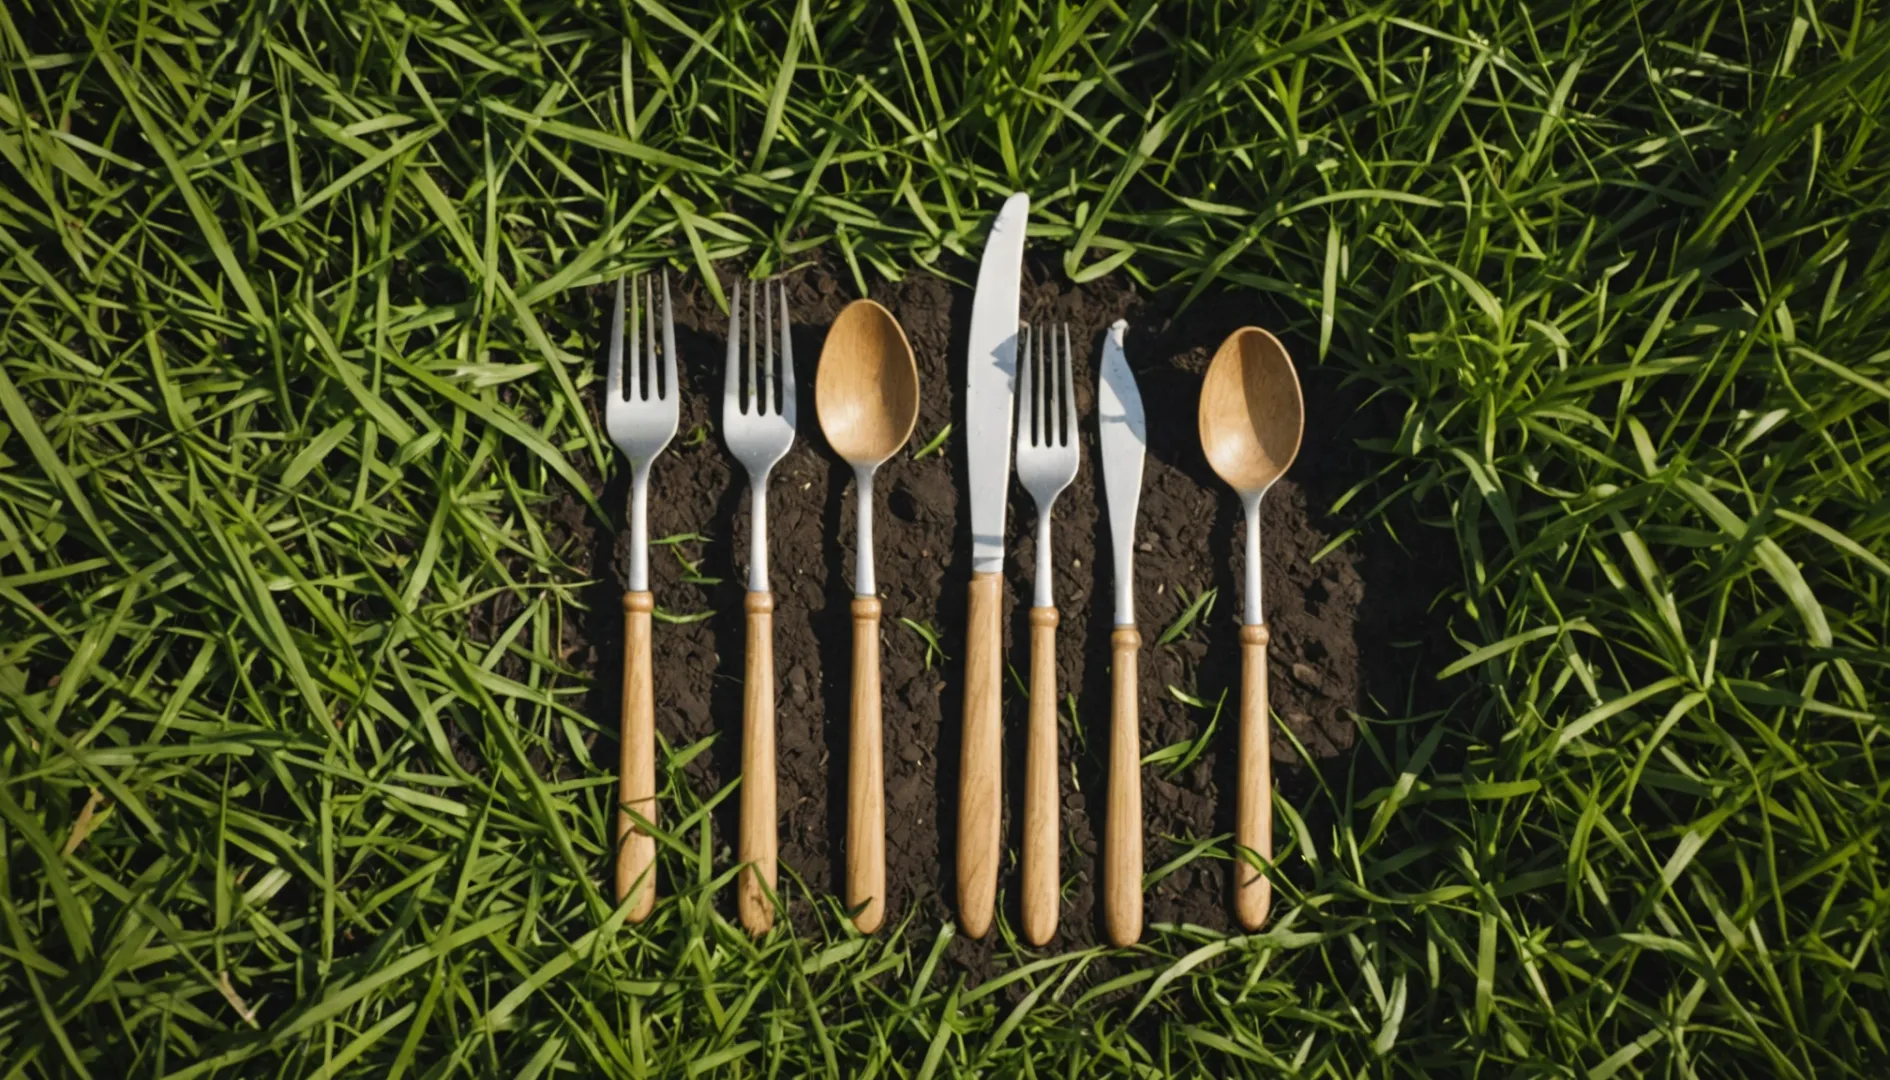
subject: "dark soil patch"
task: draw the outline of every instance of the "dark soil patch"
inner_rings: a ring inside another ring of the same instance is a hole
[[[1201,374],[1225,334],[1242,324],[1286,325],[1247,294],[1205,299],[1176,318],[1170,297],[1145,295],[1119,276],[1077,287],[1034,262],[1027,266],[1022,315],[1033,323],[1067,322],[1075,344],[1084,465],[1055,508],[1059,690],[1075,696],[1078,724],[1061,711],[1065,902],[1055,948],[1088,946],[1102,938],[1095,898],[1106,761],[1111,580],[1093,409],[1102,333],[1118,317],[1130,321],[1127,348],[1151,421],[1138,529],[1137,611],[1142,631],[1142,752],[1198,738],[1213,712],[1184,706],[1168,688],[1230,705],[1208,750],[1180,774],[1149,766],[1143,773],[1147,867],[1163,866],[1197,839],[1231,832],[1242,522],[1237,500],[1210,470],[1199,448],[1195,418]],[[912,441],[876,480],[876,568],[882,596],[890,925],[916,908],[920,934],[953,919],[958,736],[969,542],[964,447],[958,435],[921,461],[913,455],[948,424],[965,430],[959,402],[971,290],[930,275],[874,284],[870,295],[899,318],[917,357],[923,405]],[[775,471],[768,494],[777,679],[781,866],[820,896],[843,892],[853,510],[851,471],[827,448],[814,413],[811,390],[825,330],[854,292],[845,273],[818,263],[789,277],[801,420],[796,444]],[[1410,684],[1411,660],[1392,651],[1433,591],[1389,542],[1366,553],[1353,541],[1311,560],[1343,527],[1322,512],[1365,473],[1358,439],[1385,431],[1329,371],[1310,363],[1310,343],[1281,334],[1299,354],[1309,413],[1301,459],[1267,498],[1262,522],[1275,711],[1315,759],[1344,756],[1356,741],[1355,712],[1373,695],[1397,708]],[[660,610],[706,620],[657,626],[654,647],[659,735],[674,748],[718,733],[714,753],[698,756],[685,771],[697,797],[707,798],[739,773],[747,482],[717,433],[726,320],[699,280],[673,280],[684,395],[681,432],[653,471],[650,537],[707,536],[651,552],[652,584]],[[616,729],[626,535],[598,529],[574,498],[550,511],[552,529],[588,552],[598,579],[577,665],[593,673],[592,711],[607,731]],[[1207,856],[1155,884],[1146,898],[1146,921],[1230,929],[1228,861]],[[1007,657],[1019,680],[1028,673],[1026,618],[1033,567],[1035,506],[1013,483],[1006,605]],[[1005,699],[1007,862],[1000,881],[1003,916],[1014,920],[1026,697],[1014,681]],[[1282,797],[1304,800],[1315,780],[1291,742],[1276,731],[1274,752]],[[1219,590],[1211,614],[1169,645],[1154,641],[1204,588]],[[949,957],[976,977],[991,968],[999,936],[957,940]],[[719,849],[731,859],[736,825],[732,798],[716,821]],[[950,659],[940,660],[901,618],[935,628]],[[614,514],[627,504],[623,469],[599,498]],[[813,914],[796,891],[789,912],[805,928]],[[719,584],[690,584],[682,558]],[[611,763],[616,749],[601,739],[592,757]]]

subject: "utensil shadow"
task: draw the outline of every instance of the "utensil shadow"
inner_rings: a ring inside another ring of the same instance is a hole
[[[823,729],[829,764],[827,772],[827,840],[830,853],[828,891],[844,905],[846,896],[847,831],[850,825],[849,782],[852,767],[851,730],[852,642],[853,638],[851,573],[858,556],[842,539],[851,533],[855,515],[848,515],[851,468],[822,442],[818,453],[827,467],[827,489],[823,498],[822,515],[828,540],[823,546],[823,561],[826,572],[825,606],[815,615],[817,624],[831,629],[816,636],[821,672],[821,695],[827,721]],[[882,686],[882,724],[884,693]]]

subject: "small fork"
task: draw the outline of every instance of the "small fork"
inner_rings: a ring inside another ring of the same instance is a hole
[[[1034,499],[1038,510],[1035,589],[1030,618],[1030,681],[1025,788],[1022,915],[1024,934],[1031,944],[1042,946],[1053,936],[1058,922],[1059,874],[1059,823],[1056,703],[1056,627],[1059,620],[1052,593],[1051,513],[1056,498],[1074,479],[1079,466],[1070,335],[1064,325],[1060,359],[1054,328],[1039,336],[1027,327],[1019,362],[1019,416],[1017,420],[1016,469],[1021,482]]]
[[[668,278],[663,275],[661,372],[659,377],[654,318],[654,291],[647,278],[632,283],[629,337],[632,352],[627,370],[624,361],[626,289],[623,278],[618,281],[611,326],[604,416],[609,435],[632,464],[629,522],[631,541],[624,609],[626,619],[619,793],[617,823],[616,898],[621,904],[636,892],[628,917],[633,922],[644,920],[652,910],[656,892],[654,876],[655,840],[646,827],[656,820],[654,713],[651,644],[653,601],[648,579],[647,492],[652,462],[675,436],[679,418],[675,336]],[[638,282],[643,285],[642,305],[636,304]]]
[[[757,334],[756,283],[749,281],[746,361],[742,349],[742,287],[738,284],[731,299],[723,405],[723,426],[726,445],[748,473],[751,499],[751,550],[745,607],[747,636],[744,687],[744,720],[739,853],[743,868],[737,895],[741,922],[754,935],[764,934],[773,926],[777,863],[775,716],[772,628],[773,599],[767,578],[766,489],[770,471],[793,444],[796,414],[796,389],[784,282],[760,284],[761,329]],[[757,367],[757,340],[763,345],[763,355]],[[779,318],[779,358],[774,337]]]

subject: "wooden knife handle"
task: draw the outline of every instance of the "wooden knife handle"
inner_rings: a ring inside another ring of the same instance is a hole
[[[1056,712],[1056,628],[1060,617],[1054,607],[1037,607],[1030,610],[1030,688],[1022,861],[1023,885],[1021,911],[1024,935],[1031,944],[1041,946],[1050,940],[1058,925],[1060,896],[1058,746]]]
[[[1110,941],[1117,946],[1129,946],[1139,940],[1143,915],[1143,847],[1139,737],[1138,670],[1139,632],[1132,626],[1119,626],[1112,635],[1112,725],[1105,844],[1105,921]]]
[[[1242,679],[1236,810],[1236,849],[1249,849],[1270,863],[1272,856],[1272,802],[1267,650],[1271,635],[1267,625],[1244,625],[1241,631]],[[1258,930],[1268,919],[1271,895],[1271,882],[1242,858],[1236,859],[1234,899],[1238,920],[1248,930]]]
[[[857,597],[852,601],[853,645],[846,860],[848,909],[857,911],[852,920],[861,933],[872,933],[882,925],[884,915],[886,888],[882,714],[879,627],[882,604],[874,597]]]
[[[764,934],[774,925],[774,904],[769,894],[777,884],[777,831],[774,675],[772,649],[772,612],[775,604],[771,593],[751,591],[746,594],[746,649],[739,856],[743,865],[738,892],[739,919],[752,934]]]
[[[993,918],[1000,847],[1000,721],[1002,664],[1001,573],[974,573],[969,588],[957,854],[957,880],[960,922],[965,933],[975,940],[987,934]]]
[[[654,837],[633,822],[629,809],[651,824],[656,821],[656,802],[652,636],[653,597],[649,591],[626,592],[623,601],[625,620],[619,792],[617,823],[618,855],[615,871],[616,899],[621,903],[637,891],[627,918],[638,923],[650,915],[656,894]]]

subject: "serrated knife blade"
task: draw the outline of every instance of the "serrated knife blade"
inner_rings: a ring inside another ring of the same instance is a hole
[[[966,410],[966,436],[974,573],[999,573],[1002,569],[1006,513],[1011,466],[1013,406],[1021,281],[1021,265],[1029,207],[1029,195],[1019,192],[1009,197],[1001,208],[985,246],[973,300],[969,338]]]
[[[1115,572],[1115,625],[1134,625],[1133,576],[1134,533],[1147,441],[1147,428],[1143,402],[1123,349],[1127,322],[1119,320],[1109,328],[1103,344],[1098,409],[1103,475],[1110,526]]]

